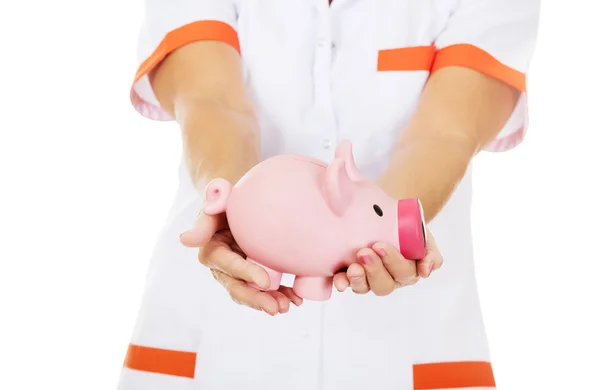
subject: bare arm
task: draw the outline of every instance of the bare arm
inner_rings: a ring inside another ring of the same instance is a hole
[[[421,200],[427,222],[434,218],[445,204],[464,175],[472,158],[497,136],[510,116],[519,99],[519,91],[510,86],[468,68],[456,67],[446,67],[432,74],[423,92],[417,109],[395,147],[390,164],[379,179],[379,184],[394,198],[416,197]],[[341,291],[350,286],[355,293],[365,293],[371,290],[378,295],[387,295],[399,287],[416,283],[420,277],[429,277],[433,271],[442,265],[443,259],[433,239],[429,235],[427,256],[418,262],[404,259],[389,243],[377,243],[371,248],[365,248],[357,253],[363,267],[354,264],[349,267],[346,274],[340,273],[334,279],[336,287]]]
[[[230,46],[221,42],[203,41],[186,45],[170,54],[150,77],[157,98],[162,106],[180,124],[187,165],[195,187],[202,193],[207,183],[214,178],[225,178],[234,184],[252,167],[260,161],[260,134],[254,110],[246,93],[239,54]],[[198,256],[200,262],[209,268],[215,279],[224,286],[234,301],[265,312],[271,315],[287,312],[291,301],[298,306],[303,301],[287,287],[280,287],[279,291],[262,292],[248,284],[253,284],[268,288],[270,279],[263,269],[245,260],[235,249],[234,239],[227,231],[227,221],[224,214],[212,215],[200,213],[194,228],[182,234],[179,239],[186,246],[200,248]]]
[[[520,92],[514,88],[471,69],[458,67],[448,67],[439,70],[432,75],[424,90],[417,110],[396,145],[391,163],[380,179],[380,184],[391,195],[398,198],[417,197],[421,199],[427,221],[433,219],[445,204],[464,175],[472,158],[496,137],[510,116],[518,100]]]
[[[181,127],[184,151],[191,178],[198,189],[202,190],[208,181],[216,177],[223,177],[234,183],[259,161],[260,151],[260,136],[256,117],[245,90],[240,57],[236,50],[223,42],[203,41],[186,45],[170,54],[149,77],[158,100],[166,111],[178,122]]]

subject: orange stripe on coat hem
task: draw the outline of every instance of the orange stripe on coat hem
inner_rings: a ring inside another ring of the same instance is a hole
[[[147,74],[171,53],[175,50],[187,44],[198,41],[218,41],[229,44],[239,53],[240,51],[239,39],[236,30],[231,26],[225,22],[214,20],[204,20],[191,23],[180,27],[167,33],[164,38],[155,50],[139,67],[135,75],[134,84]]]
[[[448,389],[465,388],[486,387],[495,388],[496,386],[491,363],[480,361],[464,361],[462,362],[448,362],[440,363],[418,364],[413,366],[413,376],[414,390],[431,390]]]
[[[381,50],[378,52],[377,71],[428,71],[430,70],[435,57],[435,45],[430,45],[428,46],[418,46]]]
[[[188,378],[194,378],[196,362],[196,353],[192,352],[178,351],[148,347],[130,344],[127,353],[124,363],[124,367],[134,370]]]
[[[435,57],[431,71],[432,73],[444,67],[453,66],[458,66],[470,68],[510,85],[522,92],[526,92],[526,78],[525,74],[502,63],[490,54],[482,49],[473,45],[467,44],[457,44],[445,48],[438,51]]]

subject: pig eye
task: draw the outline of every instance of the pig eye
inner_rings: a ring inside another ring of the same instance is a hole
[[[374,204],[373,208],[377,215],[381,217],[383,216],[383,210],[379,207],[381,206],[375,205]]]

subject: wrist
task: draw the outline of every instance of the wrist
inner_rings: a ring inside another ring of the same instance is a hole
[[[385,192],[396,199],[417,198],[421,201],[427,222],[431,221],[443,207],[465,174],[473,154],[473,147],[465,141],[453,140],[448,137],[420,137],[400,141],[388,166],[378,179],[378,183]]]
[[[260,140],[258,127],[254,118],[244,113],[216,104],[205,102],[197,105],[192,109],[186,110],[180,117],[182,139],[187,166],[195,187],[202,191],[209,181],[216,178],[223,178],[234,184],[251,168],[260,161]]]
[[[188,162],[188,166],[192,179],[195,188],[202,194],[206,186],[211,180],[219,178],[225,179],[233,185],[239,181],[247,172],[260,161],[252,156],[243,156],[239,155],[228,159],[225,158],[202,162],[194,165]]]
[[[206,185],[212,180],[218,178],[225,179],[231,183],[234,184],[260,161],[259,154],[254,148],[249,148],[247,144],[235,142],[224,145],[227,141],[221,141],[222,143],[203,154],[204,157],[196,158],[189,156],[187,164],[195,187],[201,191],[203,191]]]

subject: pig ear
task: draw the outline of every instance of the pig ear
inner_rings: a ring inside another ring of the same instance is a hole
[[[336,158],[341,158],[345,163],[347,172],[350,179],[354,181],[360,181],[364,179],[358,170],[355,163],[352,151],[352,143],[348,140],[343,140],[339,145],[336,150],[335,155]]]
[[[348,175],[345,162],[342,158],[335,158],[333,162],[327,167],[323,185],[323,191],[326,202],[334,214],[341,217],[345,212],[352,200],[353,188],[352,181]]]

